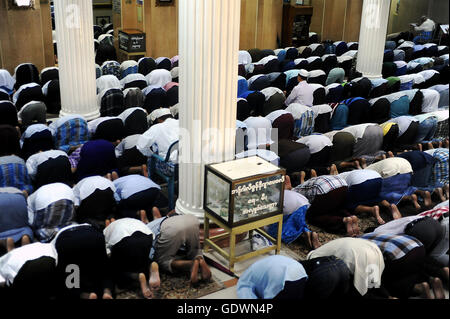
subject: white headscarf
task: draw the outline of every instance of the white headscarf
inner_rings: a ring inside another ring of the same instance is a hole
[[[14,78],[10,75],[9,71],[8,71],[4,69],[0,69],[0,87],[5,87],[7,90],[12,91],[14,87],[15,82],[16,82]]]
[[[146,76],[147,84],[149,87],[156,88],[162,88],[167,84],[172,81],[172,77],[171,72],[164,69],[156,69],[151,72]]]
[[[122,89],[121,83],[117,77],[113,75],[103,75],[96,80],[97,90],[98,94],[99,93],[107,89]]]

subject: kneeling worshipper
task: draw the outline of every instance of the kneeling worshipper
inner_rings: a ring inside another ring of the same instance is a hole
[[[311,156],[309,148],[304,144],[285,139],[278,140],[278,155],[280,159],[279,163],[281,167],[285,168],[288,174],[290,174],[301,171],[305,169],[306,165],[309,161]]]
[[[129,286],[133,283],[139,283],[143,297],[147,299],[153,298],[153,291],[160,287],[159,267],[157,263],[150,260],[150,251],[152,247],[153,238],[153,234],[149,228],[141,221],[133,218],[123,218],[109,224],[104,230],[105,239],[107,252],[110,256],[112,272],[114,278],[119,286],[124,287]],[[132,277],[135,280],[131,281]]]
[[[358,236],[360,231],[358,224],[358,218],[350,214],[345,208],[347,197],[348,186],[344,179],[338,176],[333,175],[314,177],[304,183],[304,172],[301,180],[301,184],[296,187],[292,190],[306,197],[311,204],[306,213],[306,220],[311,224],[325,229],[331,232],[340,232],[345,229],[348,236]]]
[[[123,121],[118,117],[103,117],[90,121],[88,124],[89,132],[92,140],[105,140],[111,142],[115,146],[117,146],[125,136],[125,127]]]
[[[288,106],[293,103],[297,103],[311,107],[313,105],[314,95],[313,96],[316,87],[310,84],[306,81],[310,73],[305,70],[300,70],[297,79],[298,79],[298,83],[294,88],[285,101],[285,105]]]
[[[143,108],[139,107],[133,107],[127,109],[122,113],[118,117],[124,122],[125,132],[124,137],[126,137],[137,134],[142,134],[146,132],[149,128],[147,118],[147,113]]]
[[[75,179],[77,182],[86,177],[99,175],[104,176],[111,174],[117,177],[118,168],[114,145],[110,142],[105,140],[94,140],[86,143],[77,151],[73,152],[69,158],[72,166],[72,170],[75,174]]]
[[[395,149],[395,144],[398,138],[399,134],[399,125],[395,123],[391,122],[387,122],[383,124],[380,124],[380,126],[383,130],[383,141],[382,150],[386,152],[390,152]]]
[[[137,149],[146,156],[150,157],[154,153],[159,154],[162,158],[166,158],[168,152],[173,144],[179,140],[179,121],[174,119],[171,114],[169,109],[158,109],[150,114],[150,119],[153,123],[157,123],[150,127],[139,139],[137,145]],[[178,151],[173,151],[170,155],[170,162],[176,162],[178,157]]]
[[[381,280],[385,265],[382,253],[376,244],[364,239],[356,238],[340,238],[329,242],[315,250],[311,251],[307,256],[307,260],[321,257],[334,256],[345,262],[351,274],[350,279],[351,283],[347,297],[353,299],[382,297],[387,298],[387,293],[381,287]]]
[[[158,209],[154,206],[153,211],[153,221],[149,223],[146,214],[141,214],[141,219],[151,231],[155,237],[150,254],[150,259],[155,261],[165,272],[173,274],[179,272],[190,274],[190,283],[196,285],[200,280],[198,275],[200,271],[202,281],[210,281],[212,274],[208,266],[204,260],[199,238],[199,221],[194,215],[182,215],[172,214],[159,218],[161,215]]]
[[[424,207],[428,208],[432,205],[432,201],[431,194],[436,192],[438,195],[442,193],[442,189],[438,190],[431,182],[432,173],[434,165],[437,161],[433,156],[425,152],[419,151],[412,151],[410,152],[406,152],[398,155],[398,157],[406,159],[411,165],[414,172],[411,179],[411,185],[417,188],[416,192],[419,196],[419,200],[423,202]]]
[[[76,210],[76,221],[79,223],[87,223],[101,230],[104,229],[106,221],[117,217],[117,204],[115,198],[115,194],[116,188],[112,181],[106,178],[99,176],[93,176],[82,179],[79,183],[74,186],[73,191],[75,199],[74,203]]]
[[[71,165],[68,156],[65,152],[58,150],[48,150],[50,151],[40,152],[29,157],[26,163],[28,173],[33,181],[35,189],[37,189],[44,185],[58,182],[72,186],[72,182],[73,178],[72,174]]]
[[[398,205],[402,200],[411,201],[416,209],[420,209],[421,207],[418,202],[418,198],[416,194],[417,188],[411,186],[411,181],[413,173],[411,164],[404,158],[395,157],[393,158],[388,158],[371,165],[366,168],[369,170],[373,170],[379,173],[383,179],[382,189],[380,193],[380,197],[392,204]]]
[[[317,135],[313,135],[302,137],[295,142],[308,146],[311,155],[309,161],[306,165],[307,168],[313,169],[320,175],[329,174],[330,170],[330,157],[332,145],[333,145],[330,139],[324,135],[319,134]]]
[[[433,156],[436,161],[433,168],[431,176],[431,180],[429,181],[429,185],[436,188],[442,202],[446,200],[444,193],[449,200],[449,168],[448,164],[449,160],[449,149],[445,148],[439,148],[437,149],[432,149],[425,151],[427,153]]]
[[[348,210],[356,215],[367,213],[372,214],[380,225],[385,223],[380,214],[380,206],[387,208],[391,213],[394,219],[400,217],[398,209],[395,204],[390,204],[385,200],[382,199],[380,195],[382,188],[383,180],[380,174],[375,171],[367,169],[357,170],[342,173],[337,175],[345,180],[348,186],[348,189],[346,206]]]
[[[354,148],[356,141],[354,137],[351,133],[347,132],[339,131],[332,131],[324,134],[327,137],[332,141],[333,145],[331,151],[330,162],[336,166],[339,171],[345,171],[350,170],[355,168],[357,169],[361,168],[359,160],[354,160],[353,155]]]
[[[62,299],[112,299],[113,284],[112,283],[109,262],[106,250],[105,238],[102,232],[87,224],[68,226],[60,230],[51,243],[58,254],[57,271],[59,290],[58,297]],[[79,287],[69,288],[66,284],[68,274],[67,271],[69,265],[77,265],[79,270]]]
[[[0,125],[10,125],[14,127],[19,127],[18,119],[17,114],[17,110],[13,103],[7,100],[1,100],[1,97],[0,99]]]
[[[437,129],[438,123],[438,118],[432,113],[428,113],[415,116],[419,123],[419,126],[415,141],[413,142],[422,144],[422,148],[426,144],[432,143],[435,134]]]
[[[72,188],[63,183],[54,183],[42,186],[27,198],[28,206],[28,210],[29,222],[38,241],[43,242],[48,242],[53,239],[57,232],[64,227],[72,224],[75,216],[75,211],[74,204],[75,200]]]
[[[82,116],[78,115],[68,115],[60,118],[48,126],[52,129],[56,149],[62,150],[66,152],[70,155],[73,151],[77,149],[88,141],[90,137],[89,134],[88,124]]]
[[[305,270],[301,264],[295,260],[286,256],[276,255],[267,257],[256,262],[249,267],[242,275],[239,279],[237,286],[237,295],[239,299],[304,299],[305,288],[308,278]]]
[[[284,110],[277,110],[267,115],[266,118],[270,120],[272,124],[272,133],[277,132],[278,139],[281,140],[281,139],[292,140],[294,137],[294,119],[293,115],[289,112]]]
[[[352,126],[345,128],[341,131],[351,133],[354,137],[356,141],[354,146],[353,157],[359,158],[360,157],[365,159],[367,163],[372,163],[376,158],[385,153],[381,151],[383,143],[383,131],[381,127],[376,124],[366,123]]]
[[[139,218],[139,214],[142,209],[151,216],[152,207],[163,207],[162,201],[161,188],[149,178],[141,175],[129,175],[120,178],[113,181],[116,191],[114,195],[118,204],[118,213],[120,217]]]
[[[307,245],[311,249],[316,249],[320,244],[318,238],[318,234],[310,231],[306,223],[305,217],[307,211],[310,206],[308,199],[299,193],[292,190],[292,187],[289,176],[286,176],[286,184],[284,193],[283,212],[283,220],[282,241],[287,244],[290,244],[302,236]],[[278,238],[278,224],[273,224],[267,227],[268,234],[275,238]]]
[[[441,267],[436,267],[436,263],[433,259],[433,253],[437,251],[436,248],[440,246],[445,239],[447,229],[440,222],[429,216],[418,215],[414,215],[389,222],[375,229],[374,233],[378,235],[406,235],[414,237],[422,243],[425,249],[426,255],[425,263],[424,267],[425,271],[423,275],[435,277],[441,274],[449,273],[448,271]],[[437,290],[440,290],[440,279],[436,280],[432,278],[431,282],[433,286],[436,285]],[[419,292],[429,296],[426,292],[426,285],[421,285]]]
[[[304,299],[309,300],[327,300],[344,299],[348,293],[351,282],[351,272],[344,261],[334,256],[327,256],[304,260],[299,260],[307,274],[308,278],[304,292]],[[317,249],[320,245],[314,248]]]
[[[42,124],[35,124],[28,127],[22,135],[20,140],[21,148],[21,156],[25,161],[34,154],[51,150],[55,148],[52,134],[52,130],[47,126]]]
[[[247,127],[248,145],[248,149],[251,150],[259,148],[266,148],[273,144],[272,135],[272,125],[270,120],[264,117],[258,116],[260,117],[250,117],[245,120],[244,123]]]
[[[15,127],[7,125],[0,125],[0,187],[14,187],[27,192],[29,195],[33,190],[31,179],[28,174],[24,160],[19,157],[20,151],[19,134]]]
[[[315,116],[314,111],[310,107],[296,103],[292,103],[285,109],[292,114],[294,118],[294,135],[296,138],[300,138],[303,136],[307,136],[312,134],[314,130],[315,124]]]
[[[424,267],[426,254],[425,249],[421,242],[415,238],[407,235],[394,235],[369,233],[359,237],[370,241],[377,245],[383,254],[385,264],[385,268],[382,277],[382,284],[392,296],[397,298],[406,299],[412,296],[414,290],[420,289],[419,279]]]
[[[124,176],[132,174],[141,174],[145,176],[149,175],[148,174],[147,165],[148,158],[138,149],[138,142],[142,135],[140,133],[135,135],[131,135],[122,140],[120,144],[115,147],[115,152],[117,159],[120,175]]]
[[[401,117],[393,118],[387,122],[392,122],[398,124],[399,130],[398,138],[395,142],[394,149],[391,151],[397,152],[401,152],[405,150],[413,150],[420,149],[420,143],[418,146],[415,142],[418,133],[419,127],[419,120],[412,116],[399,116]]]
[[[33,233],[28,222],[27,200],[25,194],[17,188],[8,187],[6,188],[0,188],[0,255],[2,255],[5,251],[8,252],[15,248],[15,245],[25,245],[30,243],[33,239]]]
[[[419,214],[419,216],[428,216],[438,221],[441,225],[444,235],[440,242],[436,246],[428,255],[426,266],[426,271],[433,276],[442,278],[444,282],[448,282],[449,278],[449,257],[448,253],[449,247],[449,200],[440,204],[428,211]]]
[[[19,298],[28,298],[30,293],[35,298],[44,300],[55,297],[57,293],[56,289],[57,285],[56,266],[58,259],[57,252],[51,244],[33,243],[13,250],[0,258],[0,294],[4,300]]]

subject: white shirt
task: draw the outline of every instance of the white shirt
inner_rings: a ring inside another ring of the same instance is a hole
[[[396,123],[399,127],[399,137],[403,135],[407,130],[410,126],[412,122],[418,122],[418,121],[415,117],[411,116],[401,116],[396,118],[395,118],[388,121],[389,122]]]
[[[137,193],[153,188],[161,190],[160,186],[155,183],[149,178],[145,177],[141,175],[128,175],[117,179],[113,182],[116,189],[115,197],[117,202],[121,200],[126,199]]]
[[[413,172],[412,167],[408,160],[397,157],[389,158],[378,162],[371,165],[366,168],[369,170],[373,170],[379,173],[382,178],[388,178],[400,174],[405,174]]]
[[[55,266],[58,258],[56,250],[52,244],[44,244],[39,242],[30,244],[14,249],[5,255],[0,258],[0,283],[5,283],[10,287],[13,283],[15,278],[23,266],[26,262],[38,259],[45,256],[55,259]]]
[[[107,89],[123,89],[119,80],[116,76],[109,74],[108,75],[104,75],[96,79],[97,90],[97,94]]]
[[[75,198],[74,205],[79,206],[81,202],[92,194],[97,190],[103,190],[110,189],[115,193],[116,189],[112,181],[103,177],[99,176],[88,177],[83,179],[74,186],[73,190],[74,198]]]
[[[363,123],[365,124],[361,124],[348,127],[343,129],[342,131],[351,133],[355,138],[355,139],[359,139],[363,137],[367,127],[372,126],[378,126],[377,124],[369,123]]]
[[[301,118],[302,114],[303,114],[309,111],[312,111],[312,108],[298,103],[291,103],[286,109],[286,111],[290,112],[293,116],[295,120],[297,120]]]
[[[284,201],[283,214],[286,215],[290,215],[301,207],[307,205],[309,206],[310,204],[307,198],[299,193],[291,190],[285,190],[284,193]]]
[[[273,112],[272,112],[266,116],[266,119],[270,120],[273,125],[273,122],[281,116],[286,114],[290,114],[291,113],[285,110],[277,110]]]
[[[314,99],[313,94],[316,88],[312,86],[305,81],[302,81],[294,88],[289,96],[286,100],[285,105],[289,105],[293,103],[297,103],[302,104],[308,106],[312,106],[313,104]]]
[[[137,146],[139,139],[142,136],[139,134],[134,134],[136,135],[131,135],[122,140],[116,147],[115,150],[115,154],[117,158],[121,157],[125,150],[127,150]]]
[[[49,159],[53,159],[61,156],[67,158],[68,161],[68,156],[65,152],[58,150],[50,150],[43,152],[37,153],[28,158],[27,162],[26,160],[26,165],[29,176],[33,179],[34,179],[37,173],[38,166]]]
[[[423,218],[423,216],[417,215],[413,216],[404,217],[399,219],[393,220],[385,224],[378,227],[374,230],[374,233],[378,234],[395,235],[400,235],[404,234],[405,228],[409,223],[417,219]]]
[[[148,130],[144,133],[138,141],[137,146],[138,150],[143,154],[147,156],[152,156],[153,152],[150,148],[154,145],[158,148],[158,153],[161,157],[165,158],[169,149],[172,144],[179,140],[179,121],[174,119],[168,118],[162,123],[154,125]],[[170,156],[170,161],[174,162],[177,160],[178,152],[173,152]]]
[[[131,236],[136,232],[140,232],[146,235],[154,235],[151,231],[142,221],[132,218],[124,218],[115,221],[108,226],[104,229],[103,233],[105,237],[106,249],[109,250],[123,239]]]
[[[20,141],[21,146],[22,148],[25,139],[31,137],[33,134],[47,130],[53,133],[51,129],[47,126],[43,124],[33,124],[28,127],[22,135]]]
[[[303,137],[296,141],[297,143],[301,143],[307,145],[309,149],[311,154],[314,154],[319,152],[328,146],[332,146],[333,144],[331,140],[327,137],[323,135],[312,135],[304,137]]]
[[[61,183],[51,183],[53,184],[48,184],[41,187],[36,191],[28,197],[27,201],[28,205],[29,224],[33,224],[34,219],[35,215],[34,213],[49,206],[51,204],[60,200],[66,199],[75,202],[75,198],[73,190],[65,184]]]
[[[340,174],[339,175],[346,180],[348,186],[357,185],[373,179],[382,178],[380,174],[376,171],[367,169],[362,169],[364,170],[356,170]]]
[[[416,32],[422,31],[429,32],[434,30],[435,28],[435,22],[430,19],[426,19],[421,25],[414,28]]]
[[[252,63],[252,59],[250,53],[248,51],[244,51],[243,50],[239,51],[239,64],[244,64],[244,65]]]
[[[269,87],[259,91],[264,94],[265,98],[266,101],[270,99],[270,97],[277,93],[280,93],[284,95],[284,92],[277,88],[273,87]]]
[[[249,117],[243,122],[247,125],[248,145],[248,149],[255,149],[259,146],[270,144],[274,143],[271,138],[272,126],[271,122],[267,118],[261,117]]]
[[[439,107],[440,95],[438,91],[430,89],[424,89],[420,91],[422,92],[424,97],[423,99],[422,108],[422,112],[425,113],[433,112],[438,111]]]

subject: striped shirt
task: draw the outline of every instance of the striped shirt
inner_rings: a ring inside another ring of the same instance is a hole
[[[0,158],[0,187],[14,187],[20,189],[21,191],[26,190],[30,195],[33,191],[31,179],[28,173],[25,162],[20,158],[16,156],[4,156]]]
[[[63,122],[58,126],[59,122],[54,125],[58,127],[53,127],[54,131],[54,135],[55,143],[56,148],[64,151],[68,153],[71,147],[80,145],[86,143],[89,139],[89,133],[88,126],[87,122],[83,119],[79,117],[74,116]]]
[[[449,183],[449,168],[448,164],[449,158],[449,149],[440,148],[435,150],[431,155],[438,161],[434,166],[430,184],[437,187],[441,187]],[[431,152],[426,151],[430,154]]]
[[[311,204],[316,196],[326,194],[333,190],[348,186],[345,180],[338,176],[334,176],[330,175],[328,176],[321,176],[309,179],[309,180],[293,189],[293,191],[297,192],[304,196],[308,199]]]
[[[399,259],[403,257],[415,248],[423,246],[421,242],[413,237],[405,235],[391,235],[370,233],[362,236],[360,238],[368,240],[374,243],[379,247],[383,254],[385,260],[393,261]]]
[[[436,208],[435,208],[431,210],[420,213],[419,216],[423,216],[425,217],[427,216],[439,221],[441,218],[442,217],[448,217],[449,211],[449,206],[442,206],[444,207]]]

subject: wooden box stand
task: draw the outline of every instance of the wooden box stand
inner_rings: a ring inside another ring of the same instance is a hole
[[[212,214],[205,212],[204,227],[204,251],[208,252],[210,248],[217,252],[226,259],[229,261],[229,270],[233,272],[235,263],[252,258],[259,255],[265,254],[273,250],[278,254],[280,253],[281,245],[282,226],[283,220],[283,214],[276,215],[245,224],[240,226],[230,227]],[[235,255],[236,241],[236,236],[248,232],[251,240],[254,230],[264,236],[271,241],[273,245],[238,256]],[[209,238],[209,229],[210,221],[211,221],[226,230],[226,233]],[[270,225],[278,222],[278,234],[277,239],[270,236],[260,228]],[[221,239],[228,237],[230,244],[228,253],[214,242]]]

